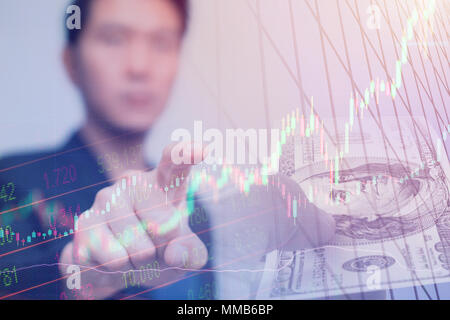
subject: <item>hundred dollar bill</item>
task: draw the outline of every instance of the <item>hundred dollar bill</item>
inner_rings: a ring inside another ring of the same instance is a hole
[[[361,297],[372,291],[445,282],[450,282],[450,240],[449,165],[447,156],[438,155],[434,141],[438,141],[438,135],[429,131],[423,119],[397,119],[383,118],[382,127],[365,123],[364,128],[342,134],[334,135],[334,143],[340,143],[340,148],[328,144],[327,151],[330,158],[337,159],[338,169],[327,167],[324,160],[324,139],[322,135],[292,138],[284,147],[280,170],[291,178],[317,206],[333,215],[336,222],[336,236],[327,246],[310,250],[286,251],[275,251],[267,256],[265,270],[256,297],[260,298],[291,299],[320,298],[361,293]]]

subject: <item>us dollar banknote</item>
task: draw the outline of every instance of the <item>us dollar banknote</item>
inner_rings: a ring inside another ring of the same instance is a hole
[[[280,161],[280,171],[295,182],[316,206],[332,215],[336,223],[336,235],[326,246],[305,250],[289,251],[277,250],[267,256],[265,269],[256,298],[293,299],[318,298],[359,294],[363,297],[372,291],[423,285],[434,283],[450,282],[450,238],[449,171],[448,156],[437,153],[434,141],[438,141],[439,134],[429,132],[422,118],[408,119],[384,118],[380,129],[380,123],[371,125],[366,123],[363,129],[354,130],[351,134],[336,134],[332,139],[335,145],[327,144],[327,154],[338,158],[338,171],[324,160],[324,140],[320,134],[306,138],[299,135],[287,140]],[[300,200],[298,215],[302,209]]]

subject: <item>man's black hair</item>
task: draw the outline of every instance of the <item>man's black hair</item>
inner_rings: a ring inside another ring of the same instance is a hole
[[[71,5],[75,5],[80,8],[81,16],[81,21],[82,25],[80,30],[76,29],[69,30],[71,29],[66,28],[67,32],[67,42],[70,46],[74,46],[77,44],[81,34],[83,31],[83,23],[86,23],[89,15],[93,0],[73,0]],[[179,13],[182,20],[182,31],[184,34],[188,26],[189,16],[189,0],[166,0],[171,2],[175,6]]]

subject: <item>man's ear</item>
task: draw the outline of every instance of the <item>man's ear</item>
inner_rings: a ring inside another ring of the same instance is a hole
[[[69,46],[66,46],[63,51],[62,55],[63,61],[64,66],[69,77],[75,86],[79,86],[79,79],[77,70],[77,66],[75,54],[75,49]]]

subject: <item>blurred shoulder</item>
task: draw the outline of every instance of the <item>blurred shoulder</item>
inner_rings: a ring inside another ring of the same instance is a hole
[[[45,174],[49,174],[56,168],[66,163],[70,162],[71,154],[67,150],[78,147],[78,143],[73,136],[69,141],[62,145],[57,147],[33,151],[26,151],[8,155],[4,157],[0,158],[0,183],[14,183],[18,188],[29,189],[36,188],[40,189],[45,187],[46,182],[44,178]]]

